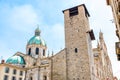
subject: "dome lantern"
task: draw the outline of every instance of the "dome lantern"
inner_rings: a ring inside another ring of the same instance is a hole
[[[39,27],[37,27],[37,29],[35,31],[35,36],[40,36],[41,30],[40,32]]]
[[[40,37],[41,30],[40,32],[39,26],[38,26],[35,31],[35,35],[31,38],[30,39],[27,44],[27,45],[31,45],[34,44],[46,46],[46,44],[44,40],[45,39],[42,39],[41,35]]]

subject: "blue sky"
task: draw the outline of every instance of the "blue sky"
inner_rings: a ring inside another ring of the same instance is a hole
[[[108,47],[108,53],[109,53],[112,64],[113,65],[114,75],[118,76],[120,74],[120,70],[119,65],[120,67],[120,62],[117,61],[116,58],[115,52],[114,45],[117,40],[117,38],[115,35],[115,27],[113,22],[109,21],[113,19],[111,9],[110,7],[106,5],[105,0],[98,0],[100,1],[92,0],[58,0],[60,1],[54,0],[50,1],[50,0],[7,0],[0,0],[0,45],[0,54],[1,58],[6,59],[11,56],[18,51],[25,53],[26,51],[26,45],[28,40],[34,35],[34,31],[37,27],[38,23],[39,24],[41,31],[41,35],[45,40],[47,44],[48,48],[48,49],[50,52],[54,51],[55,53],[59,51],[64,48],[64,16],[62,12],[62,10],[64,10],[71,7],[85,3],[86,6],[91,16],[89,19],[90,21],[90,26],[94,31],[96,39],[97,40],[93,42],[93,47],[97,46],[96,45],[100,29],[104,33],[104,37],[106,42],[106,44]]]

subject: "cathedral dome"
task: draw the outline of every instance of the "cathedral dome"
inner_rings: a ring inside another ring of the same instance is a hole
[[[22,56],[18,56],[16,55],[14,56],[13,56],[7,59],[6,63],[14,64],[18,64],[25,65],[25,61],[23,57]]]
[[[39,44],[45,46],[46,46],[46,44],[44,40],[39,36],[34,36],[28,41],[28,45],[35,44]]]
[[[39,26],[35,31],[35,36],[34,36],[28,41],[28,45],[30,45],[34,44],[46,46],[46,45],[45,41],[41,38],[40,33]]]

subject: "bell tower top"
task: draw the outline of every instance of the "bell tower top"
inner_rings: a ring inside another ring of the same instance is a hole
[[[94,35],[92,30],[90,30],[89,21],[88,17],[90,17],[90,15],[85,5],[86,4],[82,4],[65,10],[63,10],[64,16],[65,32],[65,47],[68,48],[73,47],[73,45],[79,47],[77,46],[82,45],[79,43],[83,41],[81,40],[85,40],[88,39],[89,36],[90,35],[91,40],[93,40],[94,36],[92,35]],[[89,35],[88,34],[86,33],[89,33]]]
[[[70,16],[73,16],[78,14],[79,12],[78,7],[83,6],[85,10],[85,15],[89,15],[87,16],[90,17],[90,15],[85,5],[86,4],[80,4],[82,5],[75,6],[75,7],[64,10],[63,9],[63,13],[68,10],[69,10],[70,14]]]

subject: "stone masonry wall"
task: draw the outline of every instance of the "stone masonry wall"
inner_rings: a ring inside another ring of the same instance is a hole
[[[61,51],[55,55],[54,56],[52,59],[52,65],[51,63],[52,67],[52,71],[51,69],[52,73],[51,76],[52,74],[52,80],[66,80],[66,62],[65,49]]]

